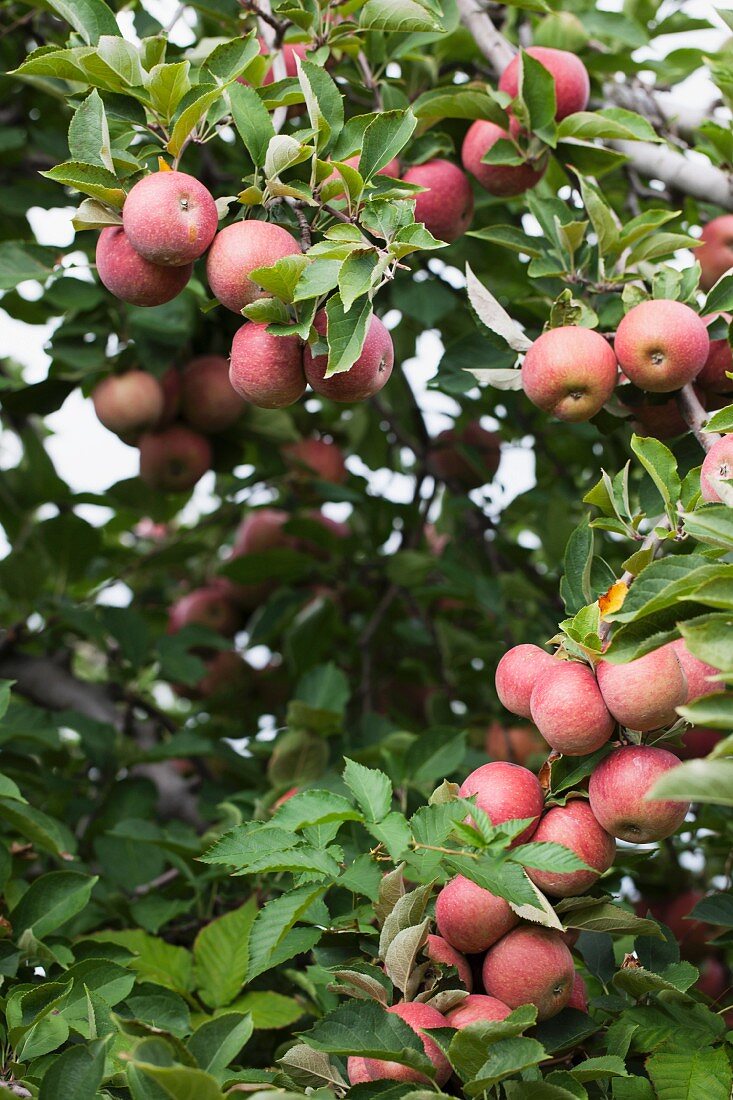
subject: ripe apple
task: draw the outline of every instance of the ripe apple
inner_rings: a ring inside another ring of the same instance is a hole
[[[303,351],[299,338],[292,336],[277,337],[268,333],[266,324],[247,322],[235,333],[232,345],[229,372],[230,385],[243,398],[258,407],[271,409],[287,407],[299,399],[305,392],[306,382],[303,366]]]
[[[130,441],[157,424],[162,414],[164,406],[164,395],[161,385],[153,375],[141,370],[130,370],[123,374],[109,375],[96,386],[91,397],[97,417],[107,429]]]
[[[712,678],[719,675],[719,670],[695,657],[688,649],[685,640],[681,638],[670,644],[676,654],[686,679],[687,687],[686,702],[712,694],[722,690],[722,683]]]
[[[212,293],[225,307],[239,314],[245,306],[267,295],[249,276],[256,268],[272,266],[285,257],[302,253],[299,245],[287,230],[273,223],[251,219],[233,223],[220,231],[214,239],[207,257],[207,276]]]
[[[613,865],[616,848],[615,840],[600,825],[587,802],[582,799],[572,799],[564,806],[554,806],[544,814],[533,837],[533,842],[553,842],[571,850],[594,870],[563,873],[538,870],[528,866],[527,874],[540,890],[555,897],[572,897],[581,894],[596,882],[599,877]]]
[[[495,686],[500,702],[512,713],[527,718],[531,717],[530,701],[532,692],[541,669],[554,665],[555,658],[535,645],[525,643],[510,648],[502,657],[497,666],[495,677]]]
[[[96,248],[96,262],[97,272],[102,283],[114,296],[127,303],[139,306],[154,307],[171,301],[185,288],[193,271],[193,263],[174,268],[152,263],[139,255],[132,246],[121,226],[106,227],[101,231]]]
[[[178,171],[161,171],[145,176],[132,187],[125,200],[122,213],[124,230],[132,247],[147,260],[155,264],[178,267],[190,264],[204,253],[211,243],[217,230],[218,216],[214,200],[207,188],[192,176]]]
[[[700,477],[702,500],[709,502],[719,502],[723,500],[720,483],[729,482],[733,477],[733,434],[726,434],[721,437],[711,448],[706,455],[702,465]],[[727,485],[729,493],[731,487]]]
[[[476,795],[476,805],[487,814],[494,826],[519,819],[534,818],[533,822],[515,839],[514,844],[521,843],[529,839],[535,831],[543,809],[544,797],[537,777],[527,769],[507,762],[491,762],[480,766],[467,777],[459,789],[459,796],[464,799]]]
[[[590,94],[590,82],[588,72],[582,61],[574,53],[550,47],[536,46],[525,51],[551,73],[555,83],[556,105],[555,119],[559,121],[571,114],[584,111],[588,105]],[[519,75],[520,55],[516,55],[502,73],[499,82],[498,89],[516,98],[519,90]]]
[[[408,169],[403,176],[404,181],[428,189],[415,195],[415,221],[423,223],[428,231],[437,239],[451,243],[464,234],[470,226],[474,211],[474,200],[471,185],[466,175],[453,163],[444,159],[435,159]]]
[[[168,626],[168,633],[176,633],[188,625],[198,624],[229,637],[233,636],[239,628],[240,618],[236,608],[225,589],[217,585],[209,585],[194,590],[177,600],[170,608]]]
[[[229,363],[223,356],[205,355],[193,359],[184,368],[181,375],[181,414],[190,426],[206,434],[221,432],[232,426],[239,419],[244,407],[242,399],[232,386],[229,379]]]
[[[500,437],[495,433],[483,428],[478,421],[471,421],[462,427],[446,429],[438,434],[430,451],[431,466],[438,478],[447,482],[453,482],[466,489],[475,489],[491,481],[498,470],[501,456]]]
[[[726,214],[713,219],[704,227],[700,239],[700,244],[693,250],[701,267],[700,287],[705,291],[709,291],[716,282],[733,267],[733,214]]]
[[[682,735],[682,743],[680,748],[676,750],[681,760],[697,759],[708,756],[711,751],[724,735],[721,731],[705,727],[693,726],[686,730]]]
[[[615,722],[604,700],[594,674],[586,664],[574,661],[554,660],[551,665],[544,665],[539,671],[530,699],[530,708],[532,720],[550,746],[557,752],[573,756],[585,756],[597,750],[609,740],[615,729]]]
[[[477,994],[470,994],[455,1008],[447,1014],[447,1019],[450,1026],[459,1030],[473,1023],[500,1021],[510,1015],[511,1009],[505,1004],[494,997]]]
[[[547,166],[547,158],[538,164],[527,162],[520,165],[492,164],[483,162],[483,156],[501,139],[509,140],[510,134],[499,126],[487,120],[475,120],[469,128],[464,139],[461,152],[463,166],[478,182],[486,191],[495,196],[508,198],[519,195],[536,186],[545,173]]]
[[[515,725],[507,726],[495,721],[489,726],[484,743],[485,752],[493,761],[506,761],[524,766],[534,758],[547,756],[547,745],[538,730],[533,725]]]
[[[586,984],[582,976],[576,971],[573,982],[571,996],[566,1007],[572,1008],[584,1013],[588,1014],[588,994]]]
[[[701,317],[685,304],[677,301],[655,299],[642,302],[630,309],[618,326],[614,347],[618,361],[628,379],[641,389],[662,393],[676,390],[695,379],[706,363],[710,349],[710,342],[705,324]]]
[[[140,457],[140,477],[150,488],[178,492],[190,490],[211,467],[212,455],[209,440],[184,425],[176,424],[159,432],[145,433],[138,442]]]
[[[309,344],[305,346],[304,365],[307,381],[316,393],[337,402],[352,402],[365,400],[380,391],[389,379],[394,363],[394,351],[391,336],[379,317],[373,315],[370,319],[361,353],[349,370],[326,378],[327,358],[325,354],[314,355]],[[321,337],[327,333],[327,315],[324,309],[315,316],[314,327]]]
[[[666,749],[645,745],[629,745],[615,749],[599,763],[591,775],[589,783],[590,806],[601,827],[616,838],[632,843],[643,844],[663,839],[675,832],[683,822],[689,809],[689,803],[669,800],[649,799],[647,795],[661,776],[679,763],[679,759]]]
[[[455,950],[467,954],[475,954],[484,951],[517,925],[519,919],[504,899],[482,888],[471,880],[459,875],[448,882],[440,891],[436,900],[436,923],[441,937]]]
[[[342,484],[348,476],[343,454],[337,443],[325,439],[312,437],[302,439],[282,447],[282,454],[291,472],[292,479],[298,483],[306,483],[314,478],[333,484]]]
[[[514,1009],[526,1004],[534,1004],[538,1011],[538,1022],[553,1017],[567,1005],[572,993],[575,971],[571,952],[556,931],[538,927],[522,926],[511,931],[488,951],[483,964],[483,981],[486,992]]]
[[[577,326],[564,326],[548,330],[536,339],[526,354],[521,370],[522,386],[527,397],[538,407],[564,421],[573,422],[585,421],[597,414],[613,393],[618,377],[616,355],[602,335],[594,330]]]
[[[473,983],[471,968],[464,955],[451,946],[443,937],[433,934],[429,934],[425,948],[425,954],[431,961],[455,968],[462,984],[470,993]]]
[[[676,708],[685,703],[687,696],[687,680],[674,645],[667,644],[645,655],[622,665],[613,665],[602,659],[596,669],[598,685],[605,704],[616,720],[624,726],[637,731],[646,732],[673,724],[678,718]]]

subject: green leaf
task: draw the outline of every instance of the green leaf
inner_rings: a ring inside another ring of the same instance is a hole
[[[310,158],[313,152],[313,148],[289,135],[276,134],[269,140],[264,166],[265,174],[268,180],[276,179],[284,171]]]
[[[262,101],[253,88],[240,84],[233,84],[227,91],[231,106],[234,124],[256,168],[262,168],[265,164],[268,148],[275,135],[272,119]]]
[[[421,31],[435,32],[441,30],[441,24],[429,10],[415,0],[367,0],[361,10],[359,21],[361,27],[373,31],[384,31],[394,33],[403,33]]]
[[[272,825],[287,832],[294,832],[304,827],[334,822],[357,821],[362,820],[362,816],[347,799],[340,795],[326,790],[308,790],[299,793],[290,798],[277,810],[272,819]]]
[[[92,889],[99,879],[69,871],[55,871],[42,876],[33,882],[11,913],[14,934],[18,936],[27,930],[31,931],[36,939],[41,940],[79,913],[88,904]]]
[[[692,724],[704,726],[722,730],[733,730],[733,693],[716,693],[716,694],[696,700],[685,706],[678,708],[679,714]]]
[[[708,1049],[689,1053],[657,1053],[647,1060],[646,1067],[654,1087],[658,1100],[729,1100],[733,1083],[733,1070],[723,1049]]]
[[[632,435],[631,447],[652,479],[657,488],[671,518],[676,517],[676,506],[681,490],[681,484],[677,469],[677,462],[673,454],[663,443],[651,436],[643,437]]]
[[[384,111],[371,121],[364,131],[361,155],[359,162],[359,171],[366,183],[382,168],[401,152],[411,137],[417,125],[417,120],[413,113],[409,110],[400,110]]]
[[[636,140],[658,142],[662,140],[647,119],[641,115],[625,109],[614,107],[592,112],[580,112],[567,116],[558,123],[557,136],[559,140],[570,138],[582,140],[593,140],[598,138],[608,140]],[[665,220],[673,216],[667,213]]]
[[[371,247],[352,250],[340,267],[338,283],[340,297],[345,311],[349,311],[357,298],[367,294],[371,287],[379,259],[379,255],[376,249]]]
[[[218,44],[206,58],[203,65],[204,70],[212,75],[219,84],[228,84],[236,80],[248,67],[251,62],[259,53],[259,44],[255,34],[249,36],[236,38]]]
[[[187,59],[181,62],[155,65],[150,72],[148,86],[148,91],[153,107],[162,117],[165,122],[169,122],[184,97],[191,90],[190,71],[190,63]]]
[[[485,84],[472,83],[460,85],[447,85],[424,92],[412,103],[412,111],[417,119],[438,120],[444,118],[457,118],[469,120],[487,119],[506,129],[507,116]]]
[[[709,761],[702,758],[685,762],[669,770],[657,781],[647,797],[707,803],[729,806],[733,806],[733,760],[721,759]]]
[[[722,503],[705,507],[694,512],[682,513],[681,518],[683,522],[685,531],[694,538],[705,544],[726,550],[733,550],[733,510],[728,506]]]
[[[663,935],[655,921],[640,917],[605,898],[585,897],[563,899],[555,903],[555,909],[565,927],[584,931],[623,936],[654,936],[659,938]]]
[[[96,164],[114,174],[114,165],[111,152],[109,130],[102,100],[95,88],[75,111],[69,127],[68,138],[69,150],[74,161]]]
[[[298,888],[269,902],[260,910],[250,933],[249,948],[250,956],[247,980],[251,980],[268,969],[273,963],[277,951],[294,925],[307,911],[316,900],[320,899],[325,891],[324,886],[310,884]]]
[[[729,274],[725,274],[708,293],[702,313],[707,314],[729,311],[733,308],[733,276]]]
[[[680,631],[690,651],[698,658],[718,669],[733,671],[733,625],[730,609],[727,613],[712,613],[680,624]]]
[[[333,146],[344,126],[344,112],[343,97],[337,86],[325,70],[311,61],[298,59],[298,78],[304,95],[306,106],[311,123],[318,136],[317,147],[319,155]]]
[[[270,991],[252,991],[245,994],[232,1003],[229,1010],[241,1013],[247,1013],[252,1017],[253,1028],[266,1030],[279,1029],[288,1027],[303,1016],[305,1010],[294,998]]]
[[[715,412],[708,420],[705,427],[705,431],[712,432],[728,433],[733,432],[733,404],[728,406]]]
[[[133,1064],[147,1077],[159,1085],[163,1095],[175,1100],[225,1100],[215,1078],[202,1071],[188,1067],[158,1066],[135,1061]]]
[[[131,43],[122,38],[118,32],[113,35],[106,35],[101,37],[97,46],[96,56],[110,69],[117,75],[125,86],[135,88],[141,87],[145,82],[138,49]]]
[[[257,905],[255,899],[249,899],[245,904],[206,925],[197,935],[193,949],[196,982],[201,999],[212,1008],[227,1005],[236,997],[245,981],[249,963],[249,936],[257,914]]]
[[[432,1078],[436,1070],[425,1054],[421,1038],[399,1017],[386,1011],[384,1007],[371,1000],[344,1003],[318,1021],[312,1029],[301,1036],[304,1042],[313,1049],[339,1056],[358,1055],[363,1057],[384,1059],[412,1067]]]
[[[360,356],[373,311],[371,300],[357,301],[350,310],[346,310],[338,294],[330,298],[326,306],[328,349],[328,362],[325,374],[326,378],[349,370]]]
[[[625,1065],[623,1059],[617,1056],[603,1056],[587,1058],[577,1066],[570,1070],[575,1079],[582,1082],[601,1080],[611,1077],[628,1077],[629,1075]]]
[[[566,546],[560,589],[567,613],[573,615],[592,602],[595,594],[591,585],[591,572],[593,563],[594,535],[589,525],[589,519],[587,515],[572,533]]]
[[[170,989],[185,994],[190,990],[192,983],[192,957],[187,949],[168,943],[161,938],[147,934],[141,929],[131,929],[119,931],[106,931],[98,934],[94,937],[104,942],[116,943],[126,948],[135,955],[129,964],[130,969],[144,978]]]
[[[65,857],[76,848],[73,836],[58,822],[34,807],[20,803],[13,798],[0,797],[0,817],[11,824],[23,836],[42,849],[58,857]]]
[[[691,554],[667,557],[651,562],[638,573],[619,611],[607,614],[609,621],[626,623],[640,620],[675,605],[687,596],[695,593],[698,587],[708,579],[717,575],[722,567],[712,564],[701,555]]]
[[[226,1069],[245,1045],[253,1033],[253,1024],[251,1016],[232,1013],[228,1013],[206,1022],[197,1029],[188,1041],[188,1048],[200,1068],[216,1076]]]
[[[45,177],[81,192],[117,208],[121,208],[125,200],[125,191],[119,186],[116,176],[110,171],[97,165],[73,161],[68,161],[40,174]]]
[[[555,80],[551,73],[536,59],[522,50],[521,54],[518,99],[525,109],[529,129],[554,145],[555,135],[555,123],[556,101]]]
[[[106,1042],[96,1041],[87,1045],[78,1044],[70,1047],[52,1061],[43,1077],[39,1093],[39,1100],[67,1100],[73,1096],[74,1100],[96,1100],[104,1075]]]
[[[471,1097],[484,1093],[497,1082],[507,1077],[516,1075],[533,1066],[537,1065],[547,1057],[547,1052],[539,1041],[525,1037],[512,1037],[492,1044],[489,1050],[489,1055],[474,1079],[463,1084],[465,1093]]]
[[[88,45],[96,45],[102,35],[108,35],[119,36],[121,32],[118,26],[114,15],[108,6],[101,0],[47,0],[48,6],[77,31]]]
[[[381,822],[390,811],[392,799],[392,785],[388,777],[378,769],[370,769],[346,757],[343,778],[369,822]]]
[[[174,156],[178,156],[182,151],[185,143],[194,130],[205,116],[209,109],[222,95],[222,91],[219,85],[201,84],[196,86],[186,98],[189,101],[175,120],[169,140],[166,145],[166,150]]]
[[[299,254],[283,257],[271,266],[253,269],[250,273],[250,278],[269,293],[287,303],[293,303],[296,288],[303,272],[310,262],[307,256]]]
[[[525,1005],[513,1011],[504,1020],[473,1023],[458,1031],[451,1040],[448,1049],[449,1060],[463,1080],[470,1080],[475,1078],[485,1063],[487,1050],[491,1045],[507,1039],[517,1037],[536,1023],[537,1009],[532,1005]]]
[[[535,869],[557,873],[568,873],[580,870],[590,870],[589,866],[572,851],[561,844],[552,842],[530,842],[514,847],[509,856],[513,861]]]
[[[0,290],[12,290],[20,283],[28,279],[33,279],[44,282],[52,272],[58,257],[55,250],[27,242],[15,241],[1,241],[0,246]]]

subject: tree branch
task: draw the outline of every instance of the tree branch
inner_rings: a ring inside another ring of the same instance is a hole
[[[457,5],[462,22],[472,35],[479,49],[491,64],[498,76],[511,61],[516,51],[506,38],[495,28],[488,13],[481,5],[480,0],[457,0]]]
[[[677,404],[683,418],[697,439],[703,449],[707,452],[721,437],[719,433],[703,431],[704,426],[708,419],[708,414],[699,400],[692,384],[685,385],[677,396]]]

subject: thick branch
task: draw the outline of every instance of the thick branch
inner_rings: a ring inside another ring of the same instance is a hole
[[[462,22],[472,35],[479,49],[489,61],[497,74],[501,73],[511,61],[516,51],[508,41],[494,26],[487,12],[481,5],[480,0],[457,0],[457,5]]]
[[[688,384],[677,394],[677,404],[683,418],[697,439],[703,449],[707,452],[721,438],[720,434],[713,432],[707,432],[703,430],[708,418],[708,414],[699,400],[692,384]]]

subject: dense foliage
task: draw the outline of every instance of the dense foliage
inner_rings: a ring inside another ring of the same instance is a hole
[[[614,13],[588,0],[479,4],[477,0],[205,0],[172,8],[165,28],[136,0],[2,0],[0,310],[26,326],[50,325],[48,378],[29,385],[21,362],[1,360],[3,437],[13,441],[0,486],[0,520],[10,548],[0,564],[1,1093],[51,1100],[216,1100],[241,1093],[402,1098],[441,1094],[535,1100],[729,1100],[733,1086],[733,821],[733,508],[724,464],[701,496],[700,463],[733,429],[727,373],[654,392],[617,376],[586,418],[555,418],[538,406],[520,357],[546,332],[612,334],[636,306],[666,300],[702,316],[726,366],[733,278],[689,257],[702,227],[732,208],[732,52],[681,48],[662,56],[665,37],[709,27],[677,4],[630,0]],[[182,408],[206,474],[203,509],[150,475],[141,444],[142,474],[97,494],[72,490],[53,468],[44,420],[79,389],[101,408],[99,384],[138,369],[166,384],[194,359],[228,356],[243,321],[321,361],[328,381],[353,379],[375,316],[384,320],[395,350],[392,376],[365,401],[340,403],[312,391],[269,409],[229,396],[235,417],[206,424],[203,397]],[[387,1007],[425,1001],[446,1015],[464,1000],[466,976],[430,948],[438,888],[458,874],[505,900],[529,927],[567,931],[590,1001],[547,1016],[521,1001],[506,1018],[432,1032],[452,1071],[439,1080],[420,1036]],[[155,307],[120,301],[94,269],[99,230],[119,230],[126,197],[142,177],[172,169],[192,175],[213,194],[220,226],[277,224],[292,236],[292,252],[254,269],[257,297],[227,310],[213,295],[217,264],[198,259],[180,294]],[[665,773],[654,793],[692,806],[680,828],[653,844],[619,844],[613,864],[585,894],[547,899],[531,879],[589,869],[567,846],[528,838],[522,813],[496,823],[459,784],[487,760],[512,761],[536,770],[549,808],[585,801],[589,776],[622,742],[676,751],[687,761]],[[624,722],[586,755],[562,754],[499,703],[494,672],[510,646],[551,644],[575,667],[624,666],[682,637],[688,652],[720,673],[704,698],[680,697],[671,720],[641,732]],[[426,164],[460,161],[465,134],[480,119],[505,134],[478,163],[532,177],[520,194],[492,194],[468,174],[448,175],[418,218]],[[496,86],[518,44],[567,49],[591,73],[590,103],[564,113],[552,74],[524,51],[516,97]],[[720,93],[715,113],[673,108],[666,92],[706,66]],[[74,205],[75,239],[65,250],[37,243],[35,213]],[[396,1062],[392,1076],[349,1086],[349,1057]],[[447,232],[457,191],[469,178],[476,210],[461,206],[457,233]],[[514,479],[533,465],[533,487],[517,494]],[[206,613],[192,613],[189,597],[204,591]]]

